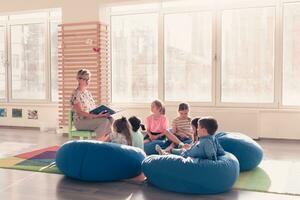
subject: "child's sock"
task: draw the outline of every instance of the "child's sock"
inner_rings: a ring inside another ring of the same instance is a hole
[[[157,146],[156,144],[155,149],[159,155],[163,155],[167,154],[158,144]]]

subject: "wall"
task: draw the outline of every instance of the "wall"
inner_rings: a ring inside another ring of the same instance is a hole
[[[57,128],[58,120],[57,115],[58,117],[58,105],[54,104],[47,104],[43,105],[43,104],[38,105],[34,104],[6,104],[0,103],[0,108],[4,108],[4,106],[7,110],[7,117],[0,117],[0,126],[11,126],[32,127],[40,127],[42,131],[43,130],[52,130]],[[12,110],[13,108],[20,109],[22,109],[22,117],[20,118],[13,118],[12,115]],[[38,119],[28,119],[28,110],[37,110],[38,112]]]
[[[1,0],[0,7],[0,13],[2,14],[6,12],[17,12],[31,10],[47,9],[52,8],[62,8],[62,12],[63,14],[62,19],[64,23],[72,22],[89,21],[98,21],[99,12],[99,0],[75,0],[77,1],[71,0],[29,0],[25,1],[13,0]]]
[[[259,109],[237,108],[211,108],[191,107],[190,117],[203,116],[214,116],[218,120],[219,124],[219,131],[223,131],[240,132],[244,133],[254,138],[267,138],[296,139],[300,139],[300,126],[296,126],[299,122],[300,118],[300,111],[284,110],[280,111],[272,109]],[[118,113],[113,117],[117,118],[123,116],[129,117],[133,115],[136,115],[142,119],[143,119],[150,114],[150,106],[147,108],[139,107],[141,108],[131,108],[121,107],[115,106],[123,111]],[[166,114],[170,121],[176,117],[177,113],[177,107],[171,106],[166,106]]]

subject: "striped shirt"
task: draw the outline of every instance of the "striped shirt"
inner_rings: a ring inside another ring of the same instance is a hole
[[[176,129],[176,133],[174,134],[178,133],[180,136],[180,132],[187,132],[192,134],[193,132],[191,125],[191,118],[184,118],[178,117],[173,120],[173,128],[175,125]]]

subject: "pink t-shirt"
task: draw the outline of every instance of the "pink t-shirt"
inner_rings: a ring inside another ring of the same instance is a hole
[[[146,118],[146,126],[148,131],[157,133],[161,133],[167,130],[168,126],[168,120],[165,115],[161,115],[158,117],[156,116],[155,118],[154,113]]]

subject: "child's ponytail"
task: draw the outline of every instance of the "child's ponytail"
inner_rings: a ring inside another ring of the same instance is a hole
[[[166,112],[165,106],[162,106],[160,112],[162,115],[165,115],[165,110]]]

